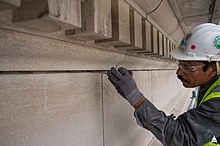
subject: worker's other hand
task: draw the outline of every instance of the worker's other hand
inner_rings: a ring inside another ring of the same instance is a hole
[[[116,89],[117,91],[120,95],[128,100],[130,104],[134,106],[139,100],[143,95],[139,90],[133,78],[132,77],[132,72],[122,67],[121,67],[117,70],[116,68],[112,67],[110,71],[107,72],[107,74],[108,78],[113,85]]]

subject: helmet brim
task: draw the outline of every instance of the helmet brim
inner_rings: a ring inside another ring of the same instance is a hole
[[[210,59],[206,57],[197,57],[194,53],[194,55],[192,54],[190,55],[186,53],[184,49],[179,46],[179,47],[171,51],[170,54],[173,58],[177,60],[188,61],[210,61]]]
[[[170,52],[171,57],[172,57],[177,60],[188,60],[185,52],[184,49],[183,49],[179,47],[175,49]]]

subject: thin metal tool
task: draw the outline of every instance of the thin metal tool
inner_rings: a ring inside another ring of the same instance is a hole
[[[116,67],[114,68],[116,68],[122,63],[126,60],[127,54],[125,54],[125,58],[120,62],[117,64],[116,63]]]
[[[125,53],[125,58],[120,62],[116,65],[116,70],[118,66],[126,60],[127,55]],[[129,73],[132,77],[133,75],[133,74],[131,70],[128,70]]]

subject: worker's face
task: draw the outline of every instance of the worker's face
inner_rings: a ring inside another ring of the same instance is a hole
[[[178,64],[178,70],[176,72],[177,76],[181,81],[184,87],[189,88],[191,88],[199,86],[206,86],[212,79],[216,74],[216,69],[212,67],[209,67],[208,70],[204,71],[203,72],[203,67],[205,66],[202,62],[192,61],[180,61]]]

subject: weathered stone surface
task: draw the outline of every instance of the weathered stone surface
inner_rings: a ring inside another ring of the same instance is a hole
[[[130,37],[129,14],[129,4],[127,3],[123,0],[111,0],[112,10],[112,38],[110,39],[105,39],[97,40],[96,43],[102,43],[115,46],[120,46],[129,45],[130,43]]]
[[[102,106],[101,93],[101,79],[100,74],[83,73],[81,74],[64,73],[62,74],[18,74],[0,75],[0,113],[1,111],[0,120],[0,140],[1,145],[13,146],[24,145],[37,145],[46,146],[50,145],[57,146],[72,146],[70,145],[79,146],[103,146]]]
[[[0,11],[3,11],[9,9],[15,8],[20,6],[21,4],[21,0],[0,0]]]
[[[177,68],[174,62],[155,60],[150,59],[140,58],[128,55],[127,54],[126,59],[123,63],[122,61],[125,57],[125,54],[98,49],[93,46],[85,45],[72,42],[67,42],[59,40],[43,37],[27,34],[19,33],[2,29],[0,29],[0,42],[1,46],[0,55],[0,71],[20,71],[24,70],[33,71],[39,71],[62,70],[109,70],[112,66],[116,66],[121,61],[120,65],[134,69],[169,69],[167,68],[173,69]]]
[[[53,21],[57,21],[64,29],[68,29],[77,27],[81,27],[81,0],[48,0],[49,14],[49,19],[50,17]]]
[[[105,145],[108,146],[131,146],[146,145],[150,142],[153,137],[153,135],[148,131],[138,126],[135,119],[134,114],[133,116],[134,109],[127,101],[118,94],[112,84],[108,80],[106,75],[103,75],[103,86],[104,84],[103,91],[103,97],[104,105],[103,103],[104,111],[104,129]],[[136,72],[136,71],[132,73],[134,73],[134,77],[141,91],[149,98],[151,93],[151,88],[150,90],[151,82],[151,73],[149,72]]]
[[[83,40],[93,40],[100,39],[111,38],[112,36],[112,27],[111,8],[111,0],[104,0],[106,1],[100,0],[89,0],[82,3],[82,8],[81,13],[82,11],[81,17],[82,15],[81,22],[82,27],[81,28],[66,30],[66,35],[69,37],[78,39]]]
[[[178,109],[179,113],[177,114],[180,114],[180,112],[186,110],[186,108],[183,104],[183,106],[177,106],[178,102],[182,100],[182,103],[187,103],[187,99],[189,102],[191,94],[191,89],[185,89],[177,78],[175,74],[175,71],[155,71],[153,72],[152,73],[152,100],[156,107],[163,110],[168,114],[169,114],[174,111],[175,108]]]

